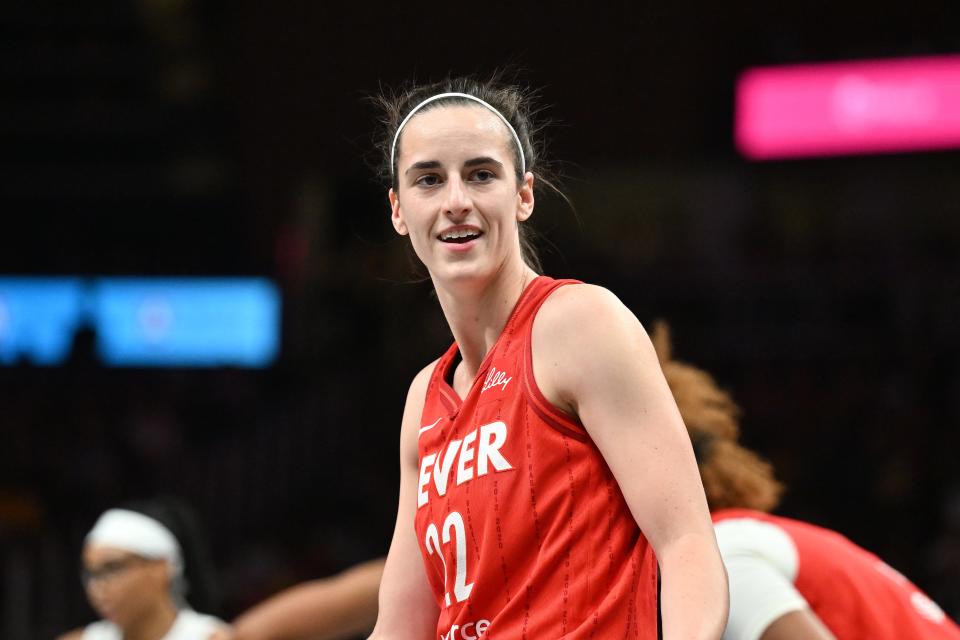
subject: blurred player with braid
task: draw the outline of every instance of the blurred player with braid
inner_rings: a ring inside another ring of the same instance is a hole
[[[730,396],[719,388],[709,373],[673,359],[667,326],[659,322],[652,336],[665,375],[690,434],[715,525],[719,546],[729,575],[730,613],[724,640],[854,640],[960,640],[960,630],[939,607],[899,572],[836,532],[807,523],[768,514],[777,504],[783,487],[775,479],[771,465],[739,444],[739,411]]]

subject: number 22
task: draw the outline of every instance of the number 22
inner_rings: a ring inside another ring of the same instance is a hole
[[[468,598],[474,583],[466,584],[466,576],[467,572],[466,563],[466,537],[464,521],[460,513],[454,511],[448,514],[443,524],[442,533],[443,544],[451,543],[450,531],[453,530],[455,535],[455,578],[453,592],[457,602],[462,602]],[[449,573],[444,556],[440,549],[440,534],[436,526],[432,522],[427,528],[425,538],[425,545],[428,553],[438,555],[444,567],[445,579],[445,587],[448,581]],[[446,606],[451,606],[451,599],[449,589],[445,595]]]

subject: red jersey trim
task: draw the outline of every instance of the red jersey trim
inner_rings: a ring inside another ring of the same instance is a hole
[[[537,305],[533,314],[543,301],[538,298],[544,282],[552,283],[556,282],[542,276],[538,276],[527,284],[511,312],[503,329],[495,342],[490,348],[479,368],[470,389],[486,374],[491,359],[503,342],[512,339],[514,326],[518,318],[524,317],[526,308],[533,302]],[[442,399],[452,414],[456,414],[463,405],[463,400],[447,381],[448,373],[454,358],[460,350],[455,340],[435,366],[431,379],[436,385]]]
[[[576,417],[554,406],[543,394],[536,382],[533,372],[532,347],[532,321],[526,328],[524,353],[522,357],[522,376],[524,395],[534,412],[552,428],[562,434],[582,442],[590,441],[586,430]],[[552,280],[539,276],[526,287],[514,308],[501,334],[486,356],[478,371],[473,384],[485,374],[492,356],[502,341],[512,339],[514,325],[519,318],[534,317],[548,297],[559,287],[568,284],[582,284],[576,280]],[[460,349],[455,341],[440,359],[434,369],[431,382],[435,384],[441,400],[452,416],[458,413],[464,402],[446,380],[453,360]]]
[[[541,419],[561,434],[571,437],[584,442],[590,439],[583,425],[577,418],[553,405],[543,394],[535,380],[533,364],[532,343],[532,334],[533,320],[528,325],[523,358],[523,380],[525,394],[530,405]],[[535,308],[531,312],[531,317],[535,317],[541,306],[556,289],[567,284],[582,284],[575,280],[557,280],[552,282],[550,288],[540,296]]]
[[[446,384],[445,380],[441,380],[441,382],[438,386],[440,397],[446,407],[452,416],[458,412],[462,402],[455,392],[449,389],[449,385]]]
[[[450,386],[446,383],[445,376],[450,364],[458,349],[455,341],[440,358],[437,362],[432,372],[429,387],[436,389],[443,404],[451,416],[455,415],[459,410],[460,404],[460,400]]]

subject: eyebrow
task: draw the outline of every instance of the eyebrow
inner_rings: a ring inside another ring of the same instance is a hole
[[[429,161],[422,161],[415,163],[408,168],[404,173],[408,174],[412,171],[418,170],[433,169],[439,168],[441,165],[440,161],[431,160]]]
[[[489,156],[483,156],[470,159],[464,162],[464,167],[473,167],[481,165],[495,165],[502,169],[504,165],[499,161]],[[405,171],[405,175],[412,171],[419,170],[436,169],[441,167],[441,162],[434,160],[416,162]]]
[[[463,166],[470,167],[474,167],[474,166],[491,164],[495,165],[500,168],[503,167],[502,163],[495,159],[491,157],[478,157],[466,161]]]

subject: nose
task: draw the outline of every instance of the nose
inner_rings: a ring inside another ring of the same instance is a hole
[[[448,179],[445,187],[444,198],[442,202],[443,214],[452,219],[457,219],[466,216],[472,209],[472,201],[466,186],[462,180],[457,174]]]

